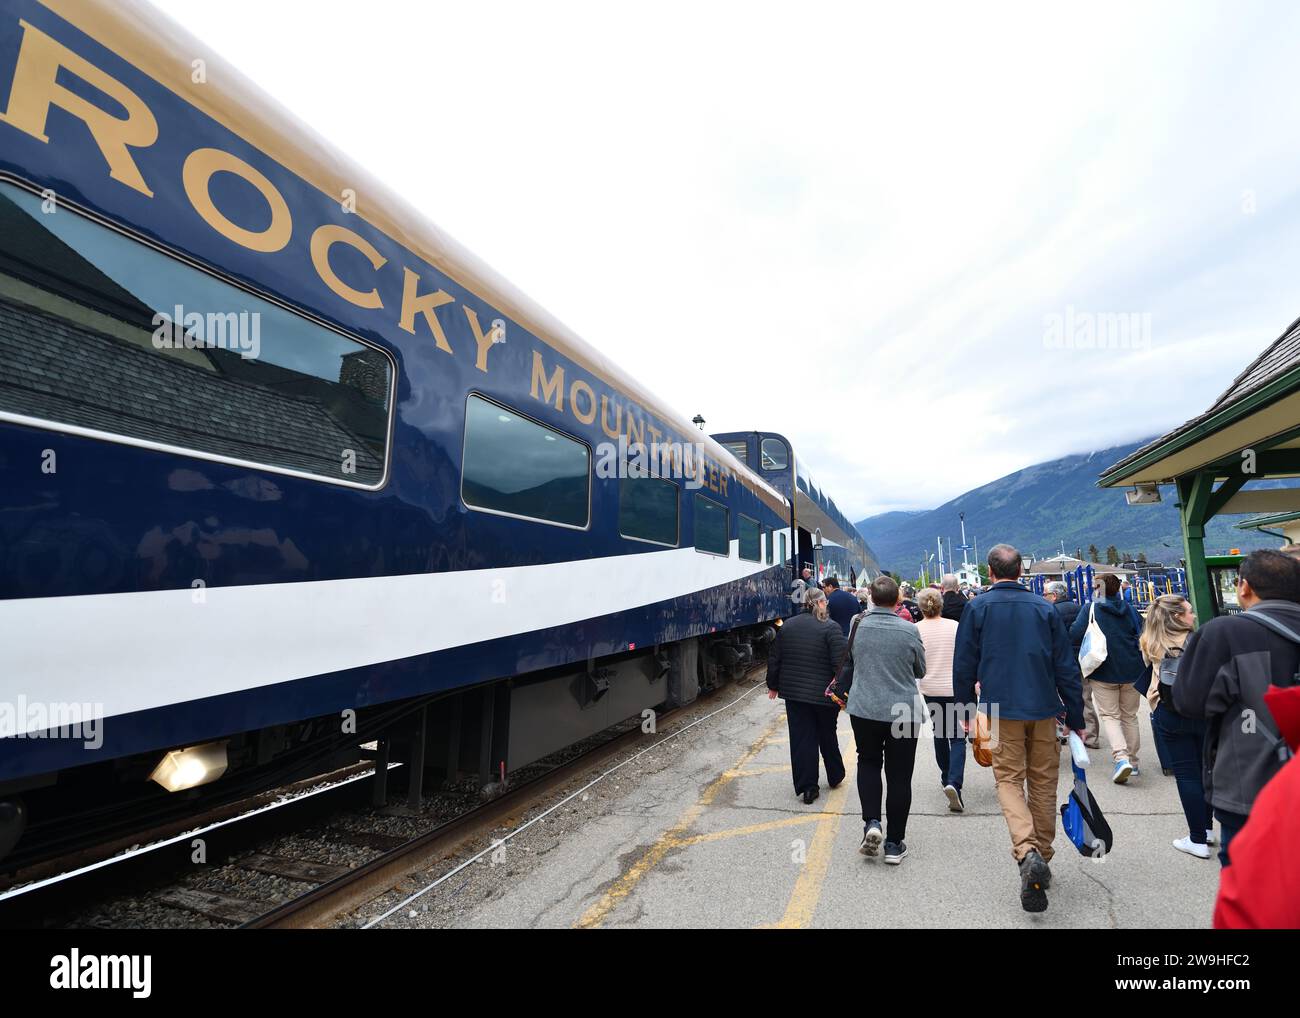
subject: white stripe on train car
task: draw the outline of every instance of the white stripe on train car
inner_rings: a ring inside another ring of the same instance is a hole
[[[198,605],[191,589],[5,600],[0,604],[0,703],[97,704],[107,717],[265,686],[338,670],[366,666],[585,620],[659,602],[751,576],[773,567],[739,559],[735,540],[728,558],[701,553],[692,547],[533,566],[321,581],[206,588]],[[17,732],[34,731],[42,726],[18,716]]]

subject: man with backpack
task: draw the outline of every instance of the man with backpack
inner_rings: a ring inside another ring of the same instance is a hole
[[[1272,686],[1295,686],[1300,655],[1300,563],[1279,551],[1261,550],[1247,555],[1238,568],[1237,593],[1243,613],[1211,619],[1187,640],[1172,693],[1175,708],[1182,716],[1209,720],[1205,783],[1207,795],[1221,826],[1219,861],[1227,867],[1231,841],[1246,821],[1259,792],[1289,758],[1291,752],[1278,732],[1264,697]]]

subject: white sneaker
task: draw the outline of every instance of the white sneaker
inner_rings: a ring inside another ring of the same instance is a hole
[[[1178,850],[1201,859],[1209,859],[1211,855],[1208,845],[1199,845],[1191,842],[1189,836],[1185,836],[1172,842],[1173,847]]]
[[[1217,844],[1217,838],[1213,829],[1206,829],[1206,841],[1208,845],[1212,845]]]

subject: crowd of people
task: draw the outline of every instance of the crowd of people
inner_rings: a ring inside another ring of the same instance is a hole
[[[1021,558],[1016,548],[1000,543],[988,553],[989,587],[962,590],[954,574],[918,591],[884,573],[859,590],[843,590],[834,576],[818,584],[806,567],[791,594],[805,610],[782,625],[768,661],[768,696],[786,701],[794,792],[809,805],[818,798],[819,758],[832,789],[847,775],[835,732],[840,709],[848,713],[858,752],[857,785],[864,826],[859,852],[893,866],[903,863],[918,747],[929,719],[941,790],[952,813],[963,813],[968,744],[975,732],[992,770],[1018,873],[1020,905],[1031,913],[1048,908],[1062,749],[1072,731],[1087,748],[1110,750],[1110,782],[1121,787],[1145,779],[1138,714],[1146,700],[1160,775],[1174,780],[1188,833],[1172,842],[1172,850],[1207,861],[1216,842],[1222,874],[1214,924],[1223,927],[1300,926],[1300,869],[1290,862],[1290,851],[1300,838],[1300,765],[1293,754],[1300,744],[1300,546],[1253,552],[1240,563],[1236,592],[1241,611],[1198,625],[1191,603],[1180,594],[1162,595],[1140,615],[1114,574],[1100,573],[1086,607],[1071,598],[1064,583],[1049,583],[1042,597],[1020,582]]]

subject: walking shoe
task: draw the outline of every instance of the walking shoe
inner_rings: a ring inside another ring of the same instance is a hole
[[[870,857],[877,855],[884,840],[882,829],[879,821],[873,820],[867,826],[859,850],[860,854]]]
[[[1035,850],[1031,850],[1019,863],[1021,883],[1021,902],[1023,910],[1033,913],[1044,912],[1048,906],[1045,885],[1045,881],[1051,873],[1041,855]]]
[[[842,776],[841,778],[833,782],[828,782],[828,785],[831,790],[838,788],[845,778]]]
[[[897,842],[886,842],[884,849],[884,863],[891,865],[899,865],[903,859],[907,857],[907,848],[904,841]]]
[[[1173,847],[1178,850],[1201,859],[1208,859],[1212,856],[1208,845],[1201,845],[1191,842],[1190,836],[1185,836],[1172,842]]]
[[[1085,740],[1084,745],[1088,748],[1097,749],[1101,748],[1100,745],[1099,740],[1095,739],[1091,739],[1089,740]]]
[[[819,788],[815,786],[803,792],[803,802],[806,804],[810,804],[816,800],[819,796]]]
[[[960,790],[951,784],[944,785],[944,791],[948,799],[950,811],[957,813],[963,812],[964,808],[964,804]]]
[[[1172,768],[1162,768],[1162,776],[1169,777],[1174,776],[1174,772]]]
[[[1140,768],[1136,765],[1132,765],[1132,768],[1130,777],[1136,778],[1141,776]]]
[[[1113,782],[1117,784],[1125,784],[1133,773],[1134,769],[1128,761],[1120,761],[1115,767],[1112,778]]]
[[[1207,845],[1213,845],[1217,843],[1217,838],[1213,829],[1206,829],[1206,841]]]

